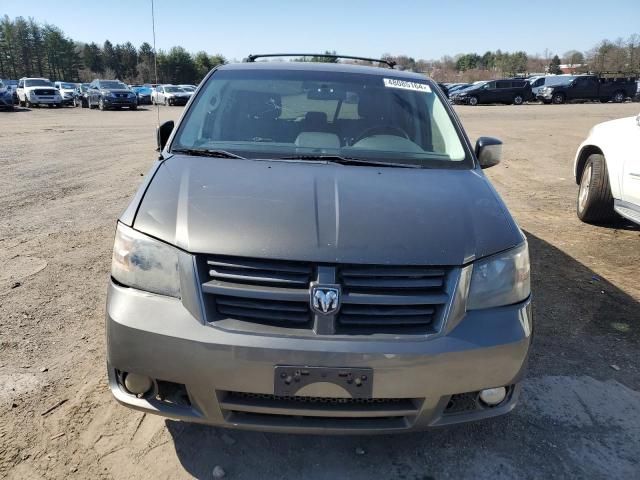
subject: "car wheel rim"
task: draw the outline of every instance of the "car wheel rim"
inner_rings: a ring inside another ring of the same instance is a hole
[[[473,98],[470,99],[470,104],[472,105],[476,105],[477,103],[477,99]]]
[[[616,93],[615,100],[617,102],[622,102],[623,99],[622,94],[618,93],[617,95]]]
[[[580,186],[578,206],[580,211],[584,211],[589,193],[592,171],[592,166],[590,165],[584,170]]]
[[[522,103],[522,98],[518,96],[518,97],[515,98],[515,103],[519,105],[520,104]]]

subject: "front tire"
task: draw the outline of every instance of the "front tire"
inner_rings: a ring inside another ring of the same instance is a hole
[[[520,95],[516,95],[513,100],[513,104],[516,105],[522,105],[524,102],[524,98]]]
[[[560,93],[556,94],[555,93],[552,97],[552,103],[555,104],[564,104],[565,102],[565,98],[564,94]]]
[[[105,111],[106,107],[105,106],[104,101],[101,97],[98,104],[99,111]]]
[[[477,106],[478,104],[478,98],[475,96],[471,96],[469,99],[469,105],[473,106]]]
[[[594,224],[599,224],[611,222],[615,217],[615,213],[613,207],[613,198],[611,192],[605,158],[602,154],[593,154],[588,157],[581,176],[577,202],[577,216],[584,222]]]
[[[622,103],[624,102],[626,97],[625,93],[621,91],[616,91],[618,92],[615,92],[612,98],[613,102],[616,103]]]

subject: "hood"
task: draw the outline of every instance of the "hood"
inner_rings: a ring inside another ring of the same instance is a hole
[[[181,156],[173,156],[160,165],[143,198],[133,225],[138,230],[191,252],[261,258],[333,263],[460,265],[519,244],[524,239],[501,201],[482,173],[472,170],[381,168],[318,163],[223,159]]]

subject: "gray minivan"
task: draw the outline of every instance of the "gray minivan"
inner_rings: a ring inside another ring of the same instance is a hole
[[[459,120],[436,84],[422,75],[385,68],[334,63],[264,62],[249,61],[217,67],[201,83],[176,126],[168,121],[157,130],[161,154],[117,224],[106,312],[107,364],[111,391],[120,403],[142,411],[219,426],[288,432],[351,433],[404,431],[492,417],[514,409],[532,337],[530,278],[527,241],[482,170],[499,162],[502,143],[484,136],[472,147]]]

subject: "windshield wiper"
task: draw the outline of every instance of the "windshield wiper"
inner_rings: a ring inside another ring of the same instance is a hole
[[[379,166],[386,167],[411,168],[421,168],[420,165],[412,164],[388,162],[371,160],[351,157],[345,157],[337,155],[325,154],[302,154],[297,155],[282,157],[278,159],[287,160],[326,161],[327,162],[348,165]]]
[[[175,153],[194,156],[212,157],[219,158],[247,159],[243,157],[224,150],[206,149],[200,149],[186,148],[184,149],[172,149],[170,153]]]

